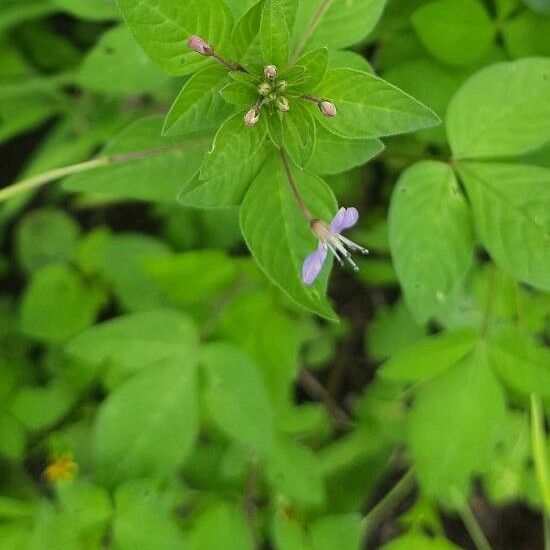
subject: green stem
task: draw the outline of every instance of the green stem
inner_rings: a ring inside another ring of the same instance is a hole
[[[542,498],[546,518],[550,515],[550,484],[549,465],[546,447],[546,437],[544,425],[544,414],[542,402],[540,398],[536,393],[531,394],[531,430],[532,450],[538,484]]]
[[[290,65],[293,65],[301,55],[323,16],[329,8],[331,4],[331,0],[323,0],[318,9],[314,15],[305,31],[300,40],[292,56],[290,61]]]
[[[22,180],[0,190],[0,202],[4,201],[14,196],[34,189],[51,182],[68,176],[100,167],[122,163],[167,153],[174,150],[181,149],[185,144],[176,146],[155,148],[146,150],[123,153],[106,156],[101,156],[95,159],[51,170]]]
[[[497,280],[497,271],[495,266],[490,266],[491,272],[489,276],[487,295],[486,303],[481,326],[480,335],[483,340],[487,335],[490,323],[493,305],[496,292]]]
[[[280,149],[280,154],[287,178],[293,194],[297,202],[300,209],[304,215],[309,221],[313,220],[313,216],[303,200],[300,194],[296,183],[293,175],[284,149]]]
[[[468,503],[461,494],[457,490],[455,498],[459,514],[477,550],[492,550],[490,545],[476,517],[472,511]]]
[[[375,526],[379,524],[392,508],[400,502],[407,496],[414,486],[415,478],[414,468],[410,468],[406,473],[388,493],[383,498],[380,502],[376,504],[368,514],[364,517],[363,522],[364,531],[367,536]]]

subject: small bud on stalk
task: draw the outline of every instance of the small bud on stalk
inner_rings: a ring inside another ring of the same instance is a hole
[[[282,112],[287,112],[290,110],[290,106],[288,100],[284,97],[280,97],[277,101],[277,108]]]
[[[192,35],[187,42],[188,47],[192,50],[204,56],[211,56],[214,50],[211,45],[202,38],[196,35]]]
[[[245,125],[248,127],[252,127],[256,125],[257,124],[259,120],[260,114],[259,108],[255,106],[255,107],[251,108],[246,114],[244,118]]]
[[[272,91],[272,88],[270,84],[263,82],[258,88],[260,95],[264,96],[264,97],[269,95]]]
[[[264,68],[264,76],[269,80],[274,80],[277,76],[278,72],[276,66],[274,65],[269,65]]]
[[[329,101],[323,100],[318,103],[318,106],[321,112],[325,117],[329,118],[333,118],[337,115],[337,111],[336,107],[333,103]]]

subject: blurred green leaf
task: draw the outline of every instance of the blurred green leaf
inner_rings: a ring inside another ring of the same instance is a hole
[[[139,373],[114,391],[99,407],[94,434],[94,447],[97,469],[97,476],[101,483],[111,487],[123,481],[148,476],[165,480],[180,467],[193,446],[198,427],[197,395],[195,366],[187,361],[183,363],[176,357],[173,361]]]

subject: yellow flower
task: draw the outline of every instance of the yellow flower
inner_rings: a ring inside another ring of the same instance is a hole
[[[78,466],[70,452],[67,452],[57,457],[50,462],[43,472],[43,477],[50,483],[54,483],[58,481],[68,481],[73,480],[78,470]]]

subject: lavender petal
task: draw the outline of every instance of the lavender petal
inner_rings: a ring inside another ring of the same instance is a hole
[[[327,248],[321,243],[316,251],[309,255],[307,257],[303,263],[302,270],[302,276],[303,282],[307,285],[312,285],[319,274],[327,258]]]
[[[330,225],[331,231],[334,233],[339,233],[354,226],[357,222],[359,218],[359,214],[356,208],[352,207],[348,208],[342,207],[340,209],[333,219]]]

